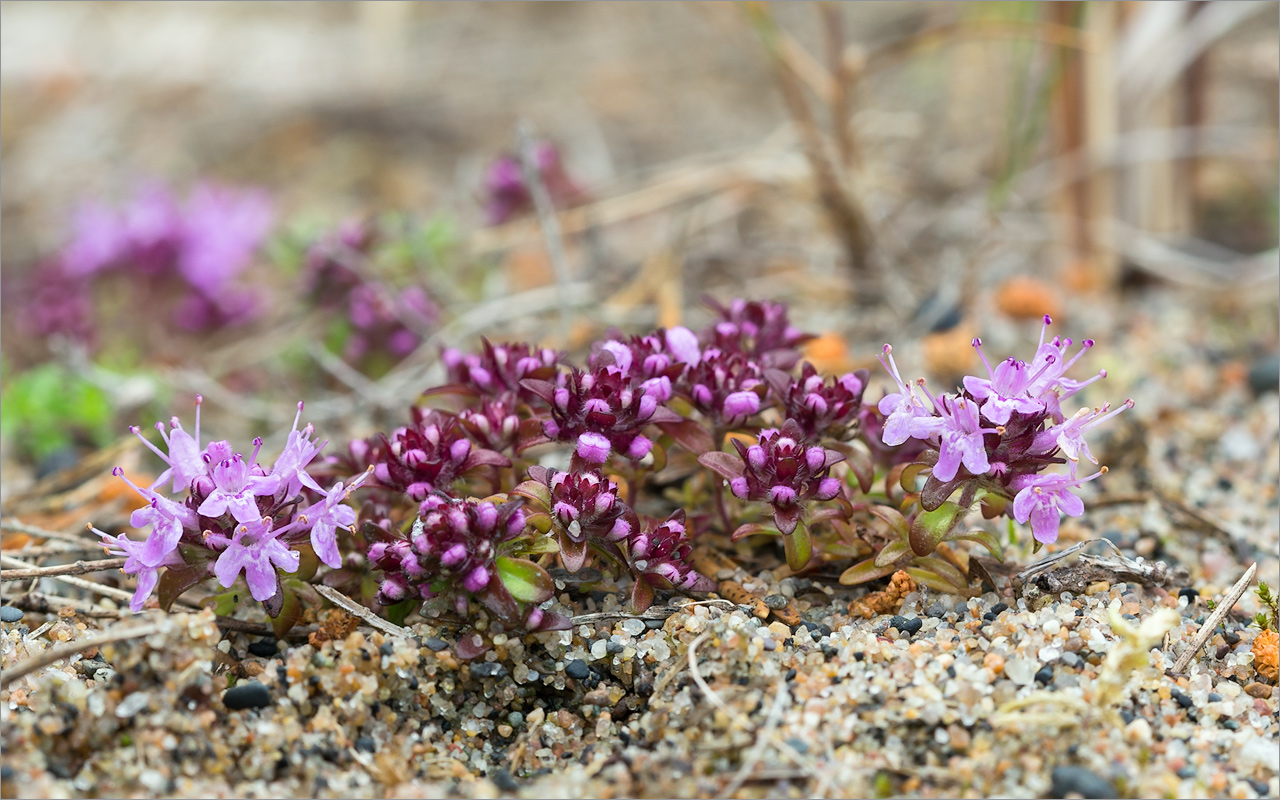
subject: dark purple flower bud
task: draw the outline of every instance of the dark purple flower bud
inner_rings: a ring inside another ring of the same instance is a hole
[[[727,307],[707,298],[703,301],[720,314],[720,320],[704,332],[703,338],[722,351],[742,354],[766,366],[786,370],[791,369],[799,359],[798,346],[814,337],[789,324],[786,305],[771,301],[747,301],[735,298]]]
[[[699,592],[712,591],[715,587],[715,583],[694,570],[690,564],[692,549],[690,532],[686,526],[684,509],[679,509],[664,521],[648,519],[643,530],[638,530],[622,541],[622,548],[637,584],[644,583],[632,595],[638,607],[647,605],[640,597],[652,601],[652,588]]]
[[[368,456],[374,468],[373,478],[384,488],[405,492],[414,500],[421,501],[433,490],[449,492],[454,482],[472,469],[483,465],[510,466],[510,461],[499,453],[483,448],[473,448],[455,419],[434,411],[426,412],[413,408],[414,424],[395,430],[390,437],[383,434]]]
[[[544,421],[543,432],[548,438],[575,442],[578,457],[590,464],[603,464],[613,449],[636,461],[648,454],[653,444],[640,433],[647,424],[680,421],[681,417],[660,405],[657,399],[637,384],[636,380],[613,364],[603,364],[588,372],[573,370],[565,379],[564,385],[558,387],[546,381],[525,380],[524,387],[550,404],[551,418]]]
[[[779,370],[766,370],[766,378],[786,417],[796,421],[808,441],[813,442],[825,436],[842,441],[847,439],[857,420],[862,407],[862,397],[869,375],[867,370],[852,371],[827,383],[807,361],[798,380]]]
[[[717,426],[730,428],[739,426],[759,410],[766,389],[759,366],[743,354],[726,352],[717,348],[711,347],[703,351],[698,364],[689,367],[676,383],[676,391],[689,399],[698,410],[712,420]]]
[[[466,593],[478,595],[493,588],[499,544],[519,534],[523,528],[526,516],[518,501],[497,506],[489,502],[434,497],[423,504],[422,513],[407,539],[399,538],[373,544],[368,551],[371,566],[384,572],[384,579],[379,594],[379,602],[389,605],[411,596],[427,599],[440,594],[462,600],[465,609]]]
[[[612,541],[626,535],[636,528],[634,513],[618,496],[618,485],[596,469],[572,473],[536,466],[529,469],[531,478],[547,486],[551,492],[551,513],[554,527],[558,535],[576,543],[598,540]]]
[[[558,371],[561,354],[548,348],[538,348],[527,343],[504,343],[495,345],[483,338],[483,349],[481,354],[467,354],[452,348],[442,350],[441,359],[447,369],[448,384],[465,389],[478,396],[500,397],[513,392],[522,400],[528,401],[535,397],[521,386],[521,380],[528,379],[546,380],[554,378]]]
[[[749,447],[736,439],[732,440],[744,464],[743,475],[730,481],[730,489],[739,499],[768,502],[773,506],[775,522],[785,535],[795,531],[807,500],[831,500],[839,490],[839,482],[827,475],[830,467],[846,458],[841,453],[815,446],[806,446],[802,430],[794,420],[787,419],[781,430],[769,429],[762,431],[758,444]]]

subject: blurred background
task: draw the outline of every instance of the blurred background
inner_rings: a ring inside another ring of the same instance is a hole
[[[439,348],[526,337],[578,354],[603,331],[706,321],[701,296],[785,299],[804,328],[823,334],[807,355],[828,370],[871,364],[883,341],[910,342],[931,374],[945,377],[971,364],[973,334],[1022,341],[1043,313],[1069,318],[1078,334],[1123,336],[1132,311],[1150,298],[1185,309],[1175,320],[1222,320],[1214,346],[1266,383],[1277,340],[1277,139],[1280,45],[1277,2],[805,3],[2,3],[0,11],[0,99],[3,451],[6,492],[52,473],[117,440],[127,425],[189,413],[197,391],[220,437],[287,428],[300,398],[320,431],[335,441],[397,424],[438,371]]]

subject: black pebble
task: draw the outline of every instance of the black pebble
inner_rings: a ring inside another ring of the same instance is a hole
[[[391,656],[394,652],[394,645],[390,642],[384,642],[379,648],[380,654],[384,656]]]
[[[995,621],[998,617],[997,613],[993,611],[984,614],[983,619],[988,622]]]
[[[830,660],[834,658],[838,655],[838,650],[835,646],[827,645],[820,648],[825,659]]]
[[[275,638],[264,638],[249,644],[247,648],[248,652],[252,655],[264,658],[269,658],[277,654],[277,644]]]
[[[424,645],[429,649],[435,652],[439,652],[448,648],[448,643],[438,638],[430,637],[425,640]]]
[[[1196,778],[1197,770],[1195,766],[1191,765],[1187,765],[1178,770],[1176,774],[1179,778],[1186,779]]]
[[[895,626],[902,632],[912,635],[916,634],[922,629],[923,621],[918,618],[913,618],[911,619],[905,619],[902,625]]]
[[[815,629],[810,631],[810,636],[814,642],[819,642],[823,638],[823,634]]]
[[[1215,693],[1209,693],[1207,697],[1209,702],[1220,702],[1223,698],[1221,694]]]
[[[1241,640],[1239,633],[1233,630],[1228,630],[1224,635],[1224,639],[1228,645],[1238,645]]]
[[[788,682],[794,680],[797,674],[797,670],[794,668],[790,668],[787,672],[784,679]]]
[[[1200,596],[1196,589],[1189,587],[1185,587],[1179,590],[1178,595],[1180,598],[1184,597],[1188,599],[1189,604],[1193,604],[1195,600]]]
[[[1263,797],[1267,796],[1269,786],[1267,782],[1252,778],[1246,778],[1246,782],[1252,787],[1259,797]]]
[[[1226,719],[1221,723],[1223,727],[1229,730],[1238,730],[1240,726],[1239,721],[1232,719]]]
[[[890,619],[889,626],[895,628],[901,632],[904,631],[908,620],[904,617],[899,615],[895,615]]]
[[[1280,355],[1263,356],[1252,364],[1249,370],[1248,381],[1250,388],[1257,396],[1264,393],[1277,391],[1280,386]]]
[[[1135,719],[1135,715],[1130,710],[1126,709],[1121,709],[1119,712],[1123,722],[1127,725]]]
[[[565,673],[570,677],[579,680],[585,679],[590,673],[590,669],[584,660],[580,659],[575,659],[566,664],[565,669]]]
[[[665,624],[665,619],[646,619],[644,622],[647,629],[654,630],[663,628]]]
[[[11,779],[14,775],[14,770],[8,765],[0,765],[0,779],[5,780]]]
[[[1111,781],[1105,779],[1085,768],[1077,766],[1061,766],[1053,769],[1051,777],[1051,786],[1050,795],[1054,797],[1064,797],[1073,792],[1084,798],[1114,798],[1118,796],[1117,790]]]
[[[1034,679],[1042,685],[1048,685],[1053,681],[1054,675],[1053,667],[1046,665],[1035,673]]]
[[[0,609],[0,621],[7,623],[12,623],[16,622],[22,618],[25,613],[21,610],[11,606],[2,606]]]
[[[377,742],[371,737],[366,735],[356,738],[354,745],[355,749],[361,751],[368,753],[373,753],[377,748]]]
[[[992,613],[994,613],[998,615],[1008,609],[1009,607],[1006,603],[998,602],[990,609]]]
[[[227,690],[223,696],[223,703],[228,710],[238,710],[267,707],[271,705],[271,696],[269,690],[262,684],[256,681],[250,681]]]
[[[481,677],[491,677],[493,678],[500,677],[506,673],[506,669],[504,665],[497,663],[487,662],[470,667],[472,674]]]
[[[511,793],[518,791],[519,784],[505,767],[499,767],[493,776],[493,782],[500,791]]]
[[[612,641],[611,640],[606,642],[606,654],[615,655],[623,652],[625,648],[621,643]]]
[[[1190,709],[1194,704],[1192,698],[1176,688],[1172,688],[1171,691],[1171,697],[1184,709]]]
[[[865,653],[860,651],[853,654],[855,661],[860,662],[864,661],[865,657]]]
[[[811,631],[815,631],[819,628],[817,624],[803,619],[802,624],[805,629]]]
[[[774,610],[779,610],[785,608],[787,604],[787,598],[780,594],[772,594],[765,597],[764,602],[767,607]]]

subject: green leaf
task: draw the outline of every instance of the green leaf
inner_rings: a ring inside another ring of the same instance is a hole
[[[204,601],[204,607],[213,609],[214,613],[220,616],[229,616],[234,610],[238,602],[240,592],[234,588],[233,589],[214,595]]]
[[[911,524],[909,538],[912,551],[918,556],[926,556],[933,552],[967,511],[965,507],[949,502],[945,502],[935,509],[917,514]]]
[[[928,556],[915,559],[913,566],[930,570],[949,582],[957,589],[963,591],[968,589],[968,578],[956,567],[944,559],[934,556]]]
[[[541,508],[550,509],[552,504],[552,498],[550,490],[545,484],[535,480],[526,480],[512,489],[510,494],[526,498],[538,504]]]
[[[945,541],[951,541],[966,540],[975,542],[983,546],[999,561],[1003,564],[1003,547],[997,538],[988,531],[976,529],[964,533],[953,531],[946,536]]]
[[[932,571],[916,567],[908,567],[905,571],[918,583],[926,586],[937,591],[949,594],[957,594],[957,587],[953,585]]]
[[[909,552],[910,548],[908,543],[903,541],[894,541],[887,545],[877,554],[873,560],[876,566],[881,567],[892,567],[901,557]]]
[[[838,580],[841,585],[856,585],[893,574],[897,569],[894,565],[882,566],[876,564],[872,558],[845,569]]]
[[[898,511],[892,507],[876,504],[870,506],[868,510],[874,515],[888,524],[891,532],[897,537],[905,540],[909,533],[909,526],[905,517]]]
[[[499,556],[496,560],[498,574],[508,592],[519,602],[535,604],[544,602],[554,595],[554,583],[546,570],[528,559],[517,559]]]
[[[731,540],[734,541],[753,535],[781,535],[777,528],[770,524],[761,522],[755,523],[745,523],[741,525],[735,530],[731,536]]]
[[[280,612],[275,616],[270,618],[273,631],[277,638],[283,638],[298,621],[301,615],[301,605],[295,592],[289,589],[281,589],[283,602]]]

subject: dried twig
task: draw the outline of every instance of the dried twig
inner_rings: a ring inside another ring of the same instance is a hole
[[[403,638],[413,638],[414,634],[411,630],[401,627],[379,617],[367,608],[355,602],[345,595],[330,587],[320,584],[316,584],[312,587],[320,594],[331,602],[363,620],[371,626],[388,634]]]
[[[69,543],[84,546],[97,546],[97,540],[89,538],[82,534],[76,534],[50,530],[24,523],[14,517],[9,517],[0,522],[0,528],[13,532],[26,534],[38,538]]]
[[[133,593],[70,575],[52,575],[52,579],[75,586],[100,595],[128,602],[132,600]],[[0,555],[0,564],[21,569],[32,569],[36,566],[8,555]],[[183,598],[178,598],[174,603],[198,610],[199,605]]]
[[[115,569],[123,566],[128,559],[122,557],[90,561],[79,561],[69,564],[41,567],[0,570],[0,582],[53,577],[68,575],[80,575]]]
[[[0,686],[6,686],[14,681],[62,659],[70,657],[89,649],[113,643],[152,635],[160,631],[160,625],[154,623],[132,627],[90,638],[68,643],[50,648],[35,656],[8,668],[0,676]]]
[[[1190,645],[1179,657],[1171,669],[1176,674],[1183,672],[1195,656],[1213,634],[1217,626],[1230,612],[1236,603],[1248,588],[1258,570],[1255,562],[1227,593],[1223,597],[1211,615],[1206,619]]]

